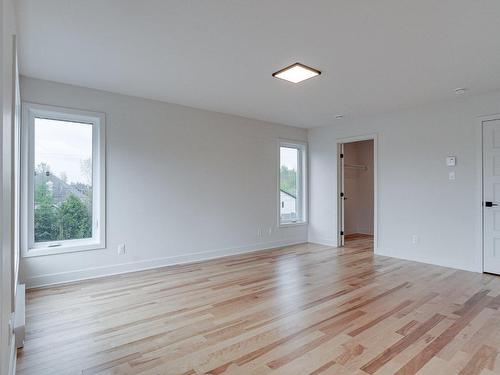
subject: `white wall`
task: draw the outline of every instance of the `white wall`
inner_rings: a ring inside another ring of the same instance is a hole
[[[345,216],[345,234],[353,234],[357,233],[373,235],[374,215],[374,178],[373,140],[367,140],[365,141],[352,142],[344,144],[344,163],[352,165],[365,166],[367,169],[358,169],[345,167],[344,176],[344,191],[347,198],[344,202]]]
[[[11,138],[13,91],[13,34],[15,34],[14,12],[13,3],[9,0],[0,0],[0,60],[1,64],[0,85],[1,116],[0,121],[0,153],[1,157],[0,168],[0,184],[1,188],[0,203],[1,212],[0,219],[0,278],[1,282],[0,295],[0,375],[8,374],[12,371],[14,350],[12,331],[9,326],[12,308],[11,304],[13,289],[11,273],[12,265],[12,249],[11,222],[10,218],[11,212],[11,154]]]
[[[163,265],[306,241],[307,226],[277,229],[277,141],[279,137],[303,141],[307,139],[307,130],[159,102],[22,77],[21,92],[23,100],[52,105],[69,107],[106,113],[107,191],[107,249],[21,259],[21,277],[31,286]],[[117,256],[117,245],[126,243],[126,255]],[[260,228],[263,236],[257,236]]]
[[[327,127],[312,129],[309,133],[310,167],[310,212],[309,241],[336,244],[337,213],[336,154],[336,140],[339,138],[378,133],[378,253],[386,255],[480,272],[482,268],[480,241],[481,236],[480,159],[480,134],[477,116],[500,113],[500,91],[485,95],[456,97],[451,100],[413,109],[363,118],[338,121]],[[449,181],[445,159],[447,155],[457,155],[456,181]],[[419,242],[413,246],[411,237],[415,234],[419,236]]]

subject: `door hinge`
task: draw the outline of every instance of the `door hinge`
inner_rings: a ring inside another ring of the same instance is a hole
[[[343,236],[344,235],[344,231],[340,231],[340,235]]]
[[[340,197],[344,197],[344,193],[342,191],[340,194]]]
[[[344,154],[342,152],[340,155],[340,158],[344,158]]]

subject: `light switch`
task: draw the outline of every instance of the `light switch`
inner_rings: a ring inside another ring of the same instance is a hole
[[[456,156],[448,156],[446,159],[446,164],[448,167],[452,167],[456,166]]]

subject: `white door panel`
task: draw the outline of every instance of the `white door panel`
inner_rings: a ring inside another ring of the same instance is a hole
[[[483,124],[483,210],[484,230],[483,235],[484,239],[483,243],[484,253],[484,271],[491,273],[500,274],[500,120],[484,121]]]

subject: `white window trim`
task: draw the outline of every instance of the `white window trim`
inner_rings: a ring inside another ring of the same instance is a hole
[[[279,228],[308,225],[308,150],[306,142],[286,139],[278,139],[277,146],[277,193],[277,224]],[[301,204],[299,209],[302,214],[302,220],[298,221],[287,221],[283,222],[281,221],[280,194],[280,179],[281,161],[280,148],[283,147],[289,147],[298,149],[300,152],[301,161],[300,159],[301,167],[298,172],[300,183],[298,187],[298,192],[297,196],[301,196]]]
[[[21,206],[21,249],[23,257],[29,257],[49,255],[89,250],[105,249],[105,209],[106,205],[105,190],[105,114],[26,102],[22,102],[22,132],[21,136],[22,148],[21,163],[22,167],[21,182],[22,193]],[[33,227],[34,211],[33,201],[34,197],[33,174],[34,154],[34,117],[43,117],[58,120],[90,123],[94,127],[92,135],[92,181],[94,194],[93,199],[93,237],[89,239],[67,240],[41,243],[35,244]],[[56,247],[48,246],[54,243],[61,244]]]

